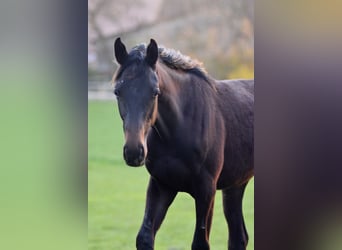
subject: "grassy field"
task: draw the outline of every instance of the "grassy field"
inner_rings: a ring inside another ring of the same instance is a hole
[[[142,221],[145,203],[145,194],[148,181],[148,174],[145,168],[131,168],[126,166],[122,158],[122,151],[123,139],[122,124],[118,114],[115,102],[88,102],[88,148],[89,182],[88,197],[88,250],[130,250],[135,249],[135,238]],[[179,193],[170,208],[163,224],[156,237],[155,250],[185,250],[190,249],[194,230],[195,218],[194,201],[188,194]],[[222,250],[227,249],[228,232],[222,209],[221,193],[217,192],[214,216],[210,240],[212,250]],[[243,206],[247,229],[250,237],[248,250],[254,249],[254,180],[247,185]]]

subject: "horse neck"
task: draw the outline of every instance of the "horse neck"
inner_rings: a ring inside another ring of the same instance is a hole
[[[208,84],[194,81],[203,81],[188,73],[174,70],[164,65],[157,64],[157,69],[161,94],[158,100],[158,115],[156,123],[156,127],[158,131],[166,136],[172,136],[175,129],[180,129],[191,124],[194,129],[208,119],[203,116],[210,114],[211,113],[209,109],[214,106],[212,103],[212,99],[207,97],[211,90]]]
[[[164,65],[157,64],[157,68],[159,84],[161,94],[158,98],[158,113],[157,120],[155,126],[159,133],[161,133],[167,137],[171,134],[174,129],[180,126],[184,121],[184,105],[181,94],[182,96],[183,87],[187,78],[181,73],[173,72],[173,70]]]

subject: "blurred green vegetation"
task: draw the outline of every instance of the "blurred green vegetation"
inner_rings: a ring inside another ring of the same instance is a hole
[[[0,72],[2,76],[1,87],[0,110],[1,117],[0,128],[0,169],[1,173],[0,178],[0,233],[1,237],[0,249],[49,249],[53,250],[68,249],[83,249],[86,232],[86,184],[86,166],[80,159],[82,145],[85,140],[80,137],[85,124],[79,124],[81,111],[75,112],[75,106],[72,99],[67,97],[71,94],[68,87],[69,79],[46,64],[42,65],[38,55],[34,56],[36,62],[21,60],[16,55],[12,55],[11,60],[20,62],[16,66],[6,65],[0,68]]]
[[[208,73],[214,76],[211,72],[215,72],[215,77],[218,79],[254,79],[254,50],[246,48],[247,49],[242,49],[236,46],[232,46],[227,53],[222,53],[217,55],[212,59],[208,61],[208,64],[204,65],[207,69]]]

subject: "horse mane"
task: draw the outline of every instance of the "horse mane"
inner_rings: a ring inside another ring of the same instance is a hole
[[[214,85],[203,65],[203,63],[197,60],[193,59],[188,56],[184,55],[180,52],[173,49],[167,48],[163,46],[158,46],[159,57],[159,61],[165,65],[170,69],[179,70],[195,75],[208,83],[214,88]],[[146,54],[147,44],[139,44],[132,48],[128,55],[133,55],[132,61],[137,61],[143,60]],[[127,66],[128,66],[132,63],[127,61],[119,70],[116,74],[115,78],[123,72]]]
[[[203,66],[203,63],[197,60],[193,59],[188,56],[182,54],[181,52],[171,49],[160,46],[158,49],[159,49],[159,57],[164,64],[170,68],[178,70],[180,70],[194,74],[203,79],[207,81],[208,79],[208,74]]]

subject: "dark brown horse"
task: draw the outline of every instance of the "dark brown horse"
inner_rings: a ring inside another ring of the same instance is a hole
[[[152,38],[149,45],[137,45],[128,54],[119,37],[115,42],[115,56],[120,66],[114,77],[115,85],[115,93],[123,125],[125,140],[123,155],[127,164],[136,167],[145,164],[151,176],[147,192],[145,216],[136,240],[136,247],[140,250],[153,249],[155,236],[166,214],[168,208],[178,192],[187,192],[194,198],[196,210],[196,225],[191,249],[209,250],[209,236],[212,219],[216,189],[222,189],[224,212],[229,228],[229,250],[246,249],[248,238],[242,212],[242,200],[246,184],[253,175],[253,124],[254,80],[233,80],[217,81],[210,77],[198,62],[175,51],[158,46]]]

